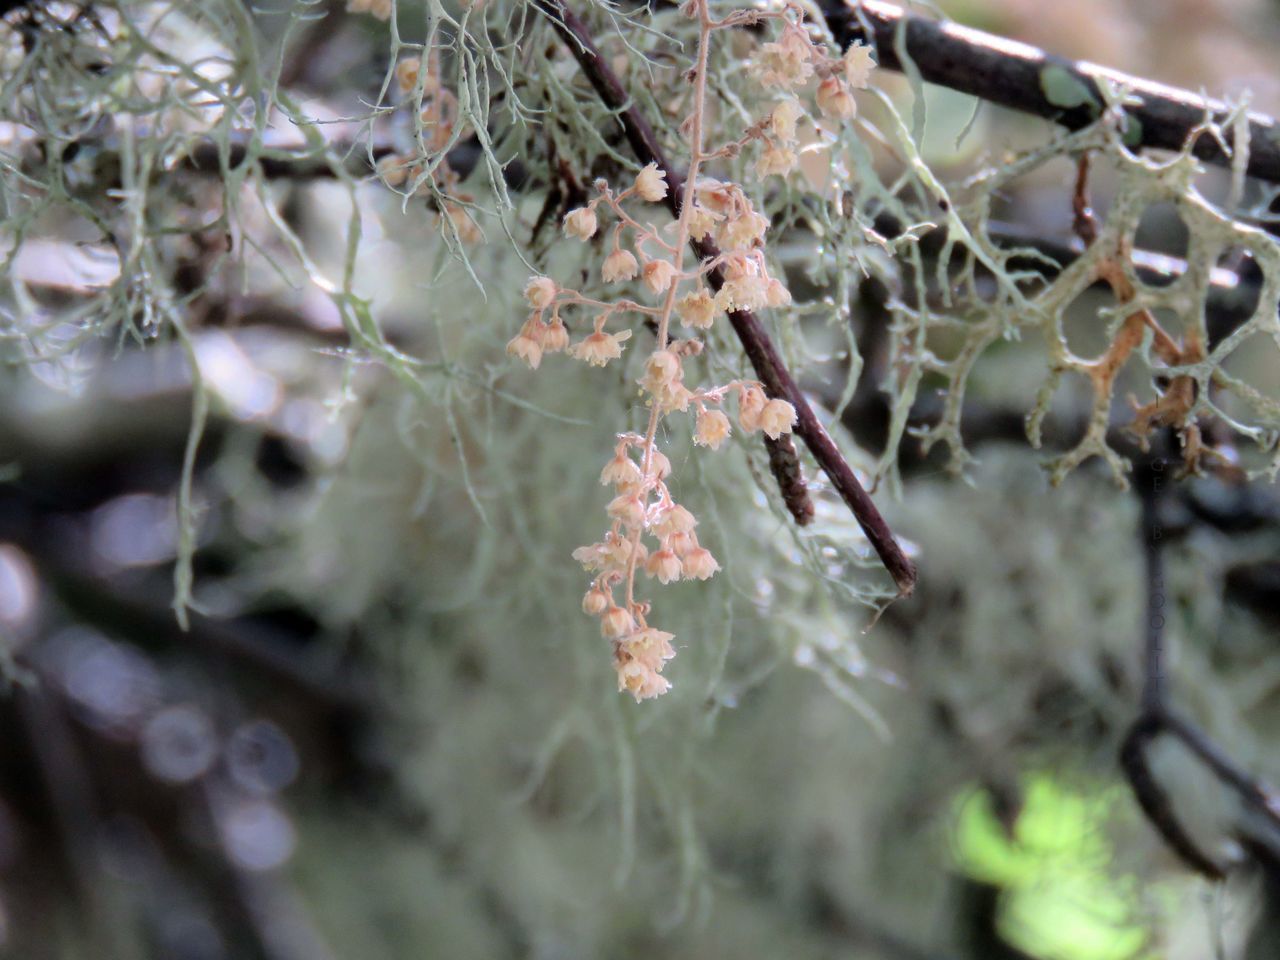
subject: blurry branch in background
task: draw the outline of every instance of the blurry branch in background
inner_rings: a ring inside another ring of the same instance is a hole
[[[857,3],[823,0],[820,5],[832,35],[842,47],[860,41],[874,46],[880,67],[917,71],[921,79],[1002,106],[1041,117],[1076,131],[1096,121],[1105,101],[1102,85],[1124,90],[1138,101],[1125,107],[1125,114],[1135,124],[1130,134],[1134,147],[1177,150],[1194,137],[1193,154],[1206,162],[1227,167],[1243,160],[1248,176],[1280,184],[1280,128],[1272,118],[1253,112],[1240,116],[1230,105],[1186,91],[1090,64],[1055,56],[1028,45],[947,22],[927,19],[875,0]],[[270,178],[332,177],[333,169],[313,155],[270,145],[260,158],[263,174]],[[219,146],[212,141],[196,145],[184,162],[194,169],[218,170]],[[368,154],[352,145],[333,144],[335,154],[349,153],[352,172],[368,171]],[[449,163],[463,173],[474,164],[475,146],[460,145]],[[1236,120],[1249,134],[1245,157],[1235,156]],[[577,28],[578,39],[569,43],[580,60],[591,38]],[[20,0],[0,0],[0,16],[30,5]],[[375,142],[371,150],[374,160],[394,152],[390,142]],[[657,145],[651,136],[638,141],[628,129],[633,148],[644,151]],[[231,144],[230,165],[235,168],[245,157],[244,146]],[[555,19],[560,4],[553,1],[541,5]],[[635,115],[619,119],[634,126]],[[611,89],[623,92],[615,77]],[[597,59],[595,63],[608,72],[608,65]]]
[[[894,581],[900,596],[909,596],[915,588],[916,570],[896,540],[880,512],[808,402],[758,317],[749,311],[737,310],[728,315],[747,357],[769,396],[788,400],[797,410],[795,429],[853,514]],[[559,0],[542,0],[536,5],[552,23],[603,102],[616,113],[636,157],[643,164],[654,163],[664,172],[669,188],[666,199],[672,214],[678,218],[684,178],[668,161],[648,121],[633,104],[614,71],[600,53],[582,20]],[[807,523],[813,508],[792,484],[784,497],[798,523]],[[787,460],[788,452],[781,447],[769,450],[776,477],[799,477],[799,462],[788,463],[779,470],[777,459]],[[706,239],[691,244],[698,258],[705,262],[719,257],[719,250]],[[713,289],[719,291],[725,279],[719,266],[707,275]]]
[[[1202,851],[1178,819],[1170,797],[1155,777],[1147,762],[1146,749],[1163,731],[1167,712],[1168,690],[1164,632],[1166,594],[1159,509],[1171,483],[1170,466],[1157,457],[1143,462],[1135,478],[1141,501],[1141,532],[1145,565],[1147,602],[1142,663],[1143,677],[1140,714],[1124,737],[1120,752],[1120,763],[1136,799],[1151,823],[1172,850],[1192,869],[1214,880],[1222,880],[1226,872],[1210,855]]]
[[[896,71],[917,72],[922,79],[1002,106],[1048,119],[1074,132],[1096,121],[1109,98],[1103,86],[1124,91],[1139,102],[1125,107],[1134,147],[1178,150],[1194,139],[1193,154],[1205,162],[1228,167],[1243,159],[1248,176],[1280,184],[1280,128],[1272,118],[1252,112],[1237,118],[1237,111],[1229,105],[1182,90],[1091,64],[1051,55],[1029,45],[943,21],[929,20],[877,0],[821,0],[819,5],[835,40],[843,47],[860,40],[875,47],[879,65]],[[1235,151],[1237,121],[1249,133],[1242,158]]]
[[[1102,85],[1125,91],[1139,102],[1125,106],[1126,117],[1133,122],[1132,146],[1177,151],[1194,138],[1193,154],[1208,163],[1228,167],[1243,160],[1248,176],[1280,184],[1280,127],[1273,118],[1254,112],[1239,116],[1233,106],[1183,90],[1087,63],[1055,56],[1028,45],[947,22],[931,20],[875,0],[858,3],[824,0],[819,4],[834,38],[842,47],[858,41],[874,45],[880,67],[905,71],[903,52],[923,80],[961,92],[990,103],[1038,116],[1075,131],[1096,121],[1106,100]],[[267,177],[330,177],[333,171],[310,154],[293,156],[284,147],[266,153],[261,160]],[[193,168],[215,170],[219,164],[217,144],[209,143],[193,150],[187,161]],[[580,61],[590,37],[576,28],[570,46]],[[1242,158],[1235,154],[1236,120],[1250,135]],[[374,159],[393,153],[390,143],[374,143]],[[0,0],[0,15],[26,5],[14,0]],[[656,149],[652,136],[639,141],[627,130],[633,149],[642,150],[644,141]],[[352,157],[353,170],[368,169],[367,154]],[[561,5],[552,0],[540,6],[555,19]],[[465,172],[471,166],[461,154],[455,168]],[[243,157],[233,144],[231,166],[237,165]],[[619,116],[624,124],[633,124],[636,117]],[[475,149],[459,146],[462,155]],[[623,92],[615,77],[613,89]],[[1070,93],[1078,102],[1068,105]],[[607,63],[596,61],[607,72]]]
[[[1142,506],[1142,532],[1147,582],[1147,603],[1143,653],[1143,683],[1140,713],[1123,740],[1119,759],[1135,796],[1150,821],[1171,848],[1189,867],[1214,880],[1223,879],[1229,868],[1201,849],[1179,820],[1168,791],[1155,777],[1147,761],[1147,748],[1162,735],[1178,740],[1275,833],[1273,841],[1280,842],[1280,795],[1244,771],[1191,720],[1173,710],[1169,690],[1167,644],[1164,634],[1167,592],[1162,555],[1165,534],[1161,526],[1160,508],[1173,486],[1175,462],[1158,454],[1143,461],[1136,479]],[[1260,837],[1244,835],[1239,839],[1256,846]]]

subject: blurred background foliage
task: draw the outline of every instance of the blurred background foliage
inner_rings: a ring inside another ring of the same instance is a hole
[[[54,28],[34,39],[21,4],[5,4],[5,89],[76,88],[118,98],[133,75],[165,134],[101,135],[91,105],[56,104],[66,134],[55,150],[6,122],[4,365],[0,385],[0,954],[17,958],[392,960],[407,958],[853,957],[871,960],[1267,960],[1280,954],[1280,845],[1185,751],[1161,745],[1155,767],[1202,846],[1245,864],[1221,885],[1193,877],[1168,851],[1134,804],[1115,759],[1136,708],[1145,593],[1137,501],[1094,462],[1052,489],[1021,422],[1044,373],[1044,347],[1027,340],[996,344],[970,380],[965,436],[977,459],[961,479],[905,441],[899,499],[878,498],[921,566],[918,594],[876,616],[875,560],[841,502],[815,478],[816,524],[799,532],[778,501],[762,448],[739,442],[713,459],[669,437],[681,500],[695,509],[725,570],[714,582],[674,586],[665,601],[681,642],[671,696],[640,706],[614,693],[608,659],[578,606],[583,580],[568,554],[598,527],[597,465],[615,427],[634,413],[624,370],[531,374],[501,354],[518,320],[528,250],[543,264],[564,256],[550,229],[536,237],[547,184],[511,189],[510,244],[494,218],[478,219],[490,241],[464,249],[480,290],[428,202],[397,196],[358,166],[366,145],[404,131],[364,122],[388,68],[387,25],[324,0],[253,7],[227,4],[95,4],[104,19],[127,14],[159,24],[166,47],[143,60],[67,62]],[[1280,779],[1279,498],[1273,486],[1228,475],[1187,480],[1166,503],[1168,627],[1179,702],[1253,771]],[[1280,109],[1274,62],[1280,10],[1264,1],[970,0],[942,5],[963,23],[1164,81],[1252,98],[1257,109]],[[884,283],[852,270],[847,331],[809,320],[799,328],[813,397],[835,408],[855,338],[864,363],[840,439],[856,467],[874,472],[887,431]],[[1049,138],[1045,123],[984,107],[958,148],[972,101],[931,87],[924,158],[950,180]],[[1071,241],[1070,169],[1051,163],[998,196],[1002,217],[1038,238]],[[262,97],[279,69],[277,115],[229,117],[201,98],[238,55],[252,36]],[[354,146],[351,165],[319,175],[278,175],[275,150],[309,149],[288,104]],[[1045,446],[1064,450],[1078,438],[1090,398],[1067,385],[1054,399]],[[1157,212],[1143,225],[1142,246],[1175,256],[1187,249],[1177,216]],[[146,186],[149,225],[107,250],[90,227],[130,215]],[[1262,352],[1241,358],[1260,391],[1280,393],[1280,365]],[[1087,344],[1106,298],[1089,296],[1070,315]],[[799,290],[811,237],[780,251]],[[480,169],[463,184],[496,208],[500,191]],[[1099,168],[1093,206],[1105,218],[1115,186]],[[912,417],[927,422],[940,384],[926,383]],[[1210,170],[1199,181],[1207,195],[1225,194],[1228,175]],[[899,105],[912,95],[900,76],[877,77]],[[230,156],[257,123],[248,163]],[[524,5],[489,0],[514,23]],[[50,178],[27,193],[32,163]],[[75,4],[42,5],[65,21]],[[199,155],[211,130],[220,155]]]

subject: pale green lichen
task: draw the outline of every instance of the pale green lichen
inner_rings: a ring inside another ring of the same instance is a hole
[[[1090,106],[1097,112],[1102,106],[1087,85],[1075,74],[1060,64],[1052,63],[1040,69],[1040,86],[1047,100],[1052,104],[1067,110],[1086,105]]]
[[[916,486],[891,519],[920,544],[928,584],[910,611],[864,638],[856,627],[891,594],[848,510],[810,469],[818,511],[814,526],[799,531],[784,511],[758,446],[735,445],[713,464],[693,456],[678,495],[694,504],[726,569],[717,582],[676,587],[670,613],[684,642],[675,689],[661,711],[640,712],[614,694],[597,636],[576,610],[583,577],[568,555],[594,525],[582,505],[599,501],[598,455],[619,425],[639,423],[634,364],[600,377],[578,368],[548,379],[524,375],[501,359],[529,264],[567,277],[592,265],[590,252],[561,243],[554,221],[529,243],[544,197],[548,143],[580,180],[637,168],[617,125],[531,3],[401,4],[397,24],[367,23],[386,56],[354,142],[337,142],[277,80],[284,49],[316,8],[291,2],[274,40],[263,39],[266,16],[230,1],[205,4],[103,3],[123,19],[116,39],[54,29],[6,59],[0,111],[34,131],[0,151],[5,269],[3,345],[9,359],[43,376],[73,377],[80,347],[97,339],[176,337],[190,358],[195,402],[183,473],[176,607],[192,604],[200,429],[218,401],[201,383],[190,310],[202,291],[176,290],[172,274],[189,237],[235,238],[211,263],[225,290],[319,289],[335,309],[346,343],[312,353],[313,393],[329,400],[347,452],[294,499],[236,487],[229,509],[260,518],[258,548],[235,572],[242,585],[293,597],[338,644],[356,635],[395,692],[403,731],[396,784],[434,815],[440,848],[403,844],[360,822],[332,832],[298,874],[330,907],[321,918],[347,955],[400,957],[375,928],[388,902],[462,956],[497,956],[500,936],[483,906],[495,890],[547,949],[568,940],[592,957],[650,933],[648,916],[697,917],[719,873],[766,876],[772,886],[720,885],[716,925],[690,929],[691,955],[825,955],[776,908],[825,883],[841,902],[921,928],[945,901],[932,836],[887,829],[908,801],[926,823],[973,774],[963,748],[1017,762],[1097,747],[1082,716],[1100,714],[1116,729],[1132,714],[1132,699],[1108,683],[1101,661],[1126,662],[1140,598],[1131,506],[1073,467],[1096,455],[1122,477],[1126,466],[1107,442],[1112,396],[1092,397],[1084,436],[1051,464],[1064,486],[1049,500],[1029,454],[999,447],[975,464],[960,435],[961,409],[1003,346],[1038,339],[1044,347],[1023,400],[1035,444],[1059,384],[1090,364],[1068,347],[1065,324],[1103,256],[1128,242],[1151,204],[1172,204],[1192,236],[1184,274],[1165,288],[1136,284],[1134,307],[1173,311],[1207,342],[1203,307],[1215,262],[1226,247],[1248,250],[1265,276],[1253,314],[1202,361],[1170,370],[1143,348],[1133,358],[1146,372],[1195,378],[1195,412],[1227,418],[1276,460],[1277,399],[1223,365],[1255,336],[1277,342],[1280,251],[1255,225],[1267,205],[1216,207],[1197,192],[1198,165],[1186,153],[1160,163],[1128,152],[1135,127],[1108,110],[1092,128],[1058,137],[956,185],[925,150],[922,87],[910,122],[898,97],[863,96],[863,127],[825,145],[829,178],[819,191],[753,178],[749,152],[723,164],[776,222],[771,254],[807,292],[771,326],[797,370],[822,369],[833,426],[862,376],[849,301],[865,273],[890,286],[889,445],[879,458],[836,434],[853,465],[891,488],[916,395],[940,384],[941,419],[919,435],[975,480],[973,489],[933,480]],[[381,121],[401,120],[388,96],[397,60],[436,57],[480,143],[469,209],[494,242],[471,248],[447,217],[437,231],[428,205],[451,202],[437,175],[446,150],[428,149],[420,120],[399,127],[422,171],[398,198],[353,165]],[[1036,255],[992,238],[996,203],[1021,177],[1087,150],[1120,184],[1094,245],[1048,281],[1013,265]],[[673,9],[627,17],[607,3],[582,4],[593,29],[666,144],[676,144],[690,30]],[[50,237],[111,251],[114,277],[66,302],[44,301],[16,270],[23,245]],[[1205,635],[1230,550],[1216,541],[1171,571],[1171,589]],[[718,50],[712,65],[720,135],[737,136],[769,103],[742,81],[744,48]],[[295,224],[259,164],[283,158],[328,169],[330,183],[303,188],[320,212],[310,231]],[[745,373],[737,340],[715,329],[702,360],[719,381]],[[384,888],[351,890],[348,867],[374,847],[393,878]],[[1241,745],[1237,707],[1210,690],[1199,694]],[[937,704],[975,722],[948,739],[929,716]],[[217,171],[186,177],[183,159],[212,141]],[[1036,695],[1066,689],[1063,724],[1046,723]],[[503,171],[518,158],[536,175],[527,194],[507,187]],[[734,858],[766,836],[768,861],[754,873]],[[949,232],[935,261],[917,241],[935,223]],[[874,233],[875,215],[889,212],[905,230],[891,242]],[[297,129],[301,144],[282,149],[270,136],[275,122]],[[664,447],[679,458],[690,440],[675,432]],[[81,149],[27,155],[36,141]],[[1190,646],[1188,661],[1209,670],[1209,652]],[[1048,84],[1064,108],[1080,94]],[[899,745],[888,750],[852,712]],[[116,133],[100,138],[97,121],[110,115]],[[453,846],[463,844],[468,871],[457,871]],[[71,68],[101,56],[103,73]]]

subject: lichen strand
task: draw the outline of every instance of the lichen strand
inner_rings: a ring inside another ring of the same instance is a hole
[[[1075,447],[1054,461],[1050,468],[1056,481],[1089,456],[1103,456],[1121,479],[1128,467],[1108,444],[1107,433],[1116,372],[1132,354],[1166,382],[1146,405],[1130,400],[1136,411],[1130,429],[1144,439],[1155,426],[1173,426],[1181,432],[1191,467],[1205,452],[1200,442],[1199,418],[1213,416],[1230,423],[1237,431],[1268,444],[1268,435],[1280,428],[1280,403],[1226,374],[1221,362],[1248,336],[1261,331],[1280,341],[1279,288],[1280,250],[1265,232],[1228,218],[1202,198],[1191,182],[1199,164],[1186,153],[1162,164],[1135,157],[1118,144],[1103,142],[1120,173],[1116,203],[1087,252],[1036,298],[1053,365],[1028,422],[1033,440],[1048,409],[1048,399],[1064,372],[1077,371],[1088,377],[1095,392],[1087,432]],[[1234,245],[1250,251],[1265,275],[1257,309],[1249,318],[1205,353],[1210,339],[1203,306],[1209,295],[1211,272],[1220,254]],[[1139,219],[1150,205],[1172,203],[1192,235],[1186,271],[1172,283],[1161,288],[1140,283],[1130,256]],[[1096,279],[1110,283],[1122,307],[1112,322],[1112,346],[1099,361],[1086,361],[1070,353],[1063,334],[1064,311],[1071,301]],[[1153,320],[1154,310],[1169,309],[1184,320],[1182,342],[1174,342]],[[1234,393],[1252,415],[1249,420],[1228,416],[1217,396],[1221,390]]]
[[[1162,161],[1135,156],[1124,145],[1124,116],[1114,105],[1094,126],[1056,140],[974,180],[967,203],[947,204],[952,236],[937,268],[938,278],[958,270],[944,285],[941,307],[893,304],[893,355],[895,360],[893,452],[906,429],[906,416],[924,371],[945,378],[943,413],[937,423],[919,432],[926,449],[939,441],[950,449],[952,470],[961,470],[969,461],[959,426],[968,379],[986,350],[1002,340],[1038,331],[1047,349],[1048,370],[1027,417],[1027,437],[1038,448],[1054,394],[1067,374],[1079,374],[1090,384],[1092,396],[1083,437],[1047,465],[1055,483],[1092,456],[1104,459],[1118,482],[1125,484],[1129,465],[1108,439],[1118,371],[1134,359],[1150,371],[1155,396],[1149,399],[1127,398],[1135,413],[1128,427],[1142,442],[1154,427],[1175,427],[1182,437],[1188,468],[1197,469],[1215,453],[1202,440],[1200,426],[1206,418],[1218,418],[1271,453],[1265,471],[1274,476],[1280,464],[1276,440],[1280,425],[1280,402],[1223,370],[1223,362],[1246,338],[1259,333],[1279,343],[1280,251],[1268,233],[1225,214],[1202,196],[1193,182],[1201,167],[1188,150]],[[1051,160],[1087,153],[1112,166],[1117,176],[1116,198],[1105,220],[1081,256],[1046,282],[1008,268],[1014,257],[1036,257],[1034,250],[999,248],[990,235],[991,199],[1016,179]],[[1204,308],[1214,266],[1223,251],[1233,248],[1247,251],[1261,268],[1263,279],[1256,309],[1248,319],[1209,347]],[[1138,278],[1132,258],[1135,231],[1144,212],[1153,204],[1171,204],[1192,235],[1184,272],[1166,286],[1146,285]],[[1120,306],[1114,316],[1098,318],[1109,323],[1110,348],[1098,359],[1081,358],[1070,350],[1064,330],[1067,311],[1088,288],[1099,281],[1110,284]],[[975,289],[974,270],[982,261],[997,268],[995,296],[984,300],[965,292]],[[931,333],[944,330],[962,341],[951,357],[944,360],[923,347]],[[1170,337],[1153,319],[1162,308],[1183,319],[1181,340]],[[919,303],[937,301],[917,278]],[[1239,402],[1229,415],[1221,402],[1224,392]],[[887,454],[881,469],[892,470],[892,458]]]

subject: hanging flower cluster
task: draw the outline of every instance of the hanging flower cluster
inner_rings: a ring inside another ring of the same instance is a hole
[[[755,167],[756,174],[762,178],[772,175],[786,176],[798,166],[798,125],[810,115],[795,94],[804,92],[814,80],[813,100],[819,114],[829,122],[838,123],[856,116],[857,106],[853,90],[867,88],[874,64],[869,47],[859,43],[849,47],[841,58],[830,57],[822,45],[816,44],[804,27],[798,10],[790,8],[778,15],[784,24],[779,40],[762,44],[753,63],[754,72],[764,87],[782,93],[783,97],[764,118],[751,129],[743,139],[761,139],[762,149]]]
[[[600,541],[576,549],[573,555],[593,577],[581,604],[585,613],[599,618],[602,635],[611,641],[619,687],[639,700],[663,694],[671,686],[661,671],[675,653],[672,634],[650,626],[651,603],[636,598],[635,583],[638,571],[662,584],[714,576],[720,564],[698,538],[694,514],[673,499],[667,482],[672,466],[655,441],[660,420],[677,413],[694,416],[693,443],[716,450],[732,434],[732,423],[724,408],[734,399],[738,426],[744,433],[759,431],[774,439],[791,431],[797,414],[788,400],[768,397],[759,383],[742,379],[712,387],[691,384],[688,367],[704,346],[698,336],[728,312],[786,306],[792,300],[784,283],[770,273],[763,246],[769,223],[738,185],[702,175],[704,161],[735,154],[747,141],[758,139],[765,145],[756,167],[758,175],[786,175],[796,166],[797,125],[806,112],[794,96],[781,101],[739,141],[708,152],[703,143],[707,61],[712,31],[777,17],[785,21],[779,41],[762,45],[757,68],[764,86],[791,89],[819,77],[817,104],[828,116],[853,116],[852,86],[864,86],[870,65],[864,48],[855,47],[843,61],[828,58],[799,25],[798,7],[774,13],[739,10],[718,21],[711,18],[706,0],[689,0],[681,9],[700,26],[692,110],[680,128],[689,144],[689,166],[676,221],[662,230],[649,223],[643,205],[666,201],[669,187],[664,171],[652,163],[641,169],[630,186],[618,193],[604,179],[594,183],[594,199],[564,216],[564,235],[583,242],[600,237],[605,252],[598,272],[604,284],[637,287],[653,304],[627,298],[601,302],[544,275],[530,278],[523,293],[532,312],[506,349],[536,370],[547,354],[562,353],[599,367],[619,358],[632,335],[649,336],[632,328],[637,321],[656,327],[656,342],[638,382],[650,410],[646,431],[619,433],[612,457],[601,470],[600,481],[614,490],[606,509],[610,524]],[[720,255],[685,269],[685,252],[691,241],[713,240]],[[575,340],[568,331],[582,313],[593,313],[589,332]],[[706,278],[719,268],[723,284],[713,293]],[[685,338],[670,335],[673,318],[690,334]]]

